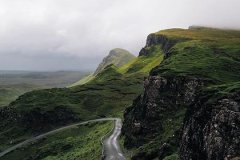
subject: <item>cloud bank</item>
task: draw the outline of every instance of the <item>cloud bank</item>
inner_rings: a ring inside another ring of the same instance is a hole
[[[177,27],[186,28],[191,25],[203,25],[215,27],[236,28],[240,28],[239,10],[240,4],[240,0],[88,0],[86,1],[80,0],[0,0],[0,69],[4,70],[9,69],[32,70],[80,70],[87,69],[92,70],[96,67],[103,57],[107,55],[109,51],[114,48],[124,48],[137,55],[140,49],[144,46],[146,37],[150,33],[163,29]]]

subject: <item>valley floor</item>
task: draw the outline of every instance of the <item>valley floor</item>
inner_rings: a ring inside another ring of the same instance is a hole
[[[123,159],[125,159],[120,149],[117,139],[121,132],[121,120],[113,118],[104,118],[84,122],[63,127],[49,132],[27,140],[12,147],[0,153],[1,160],[41,160],[53,160],[57,159],[64,160],[74,159],[78,158],[83,159],[99,159],[102,155],[102,148],[99,137],[107,137],[103,139],[104,153],[112,155],[116,154],[109,151],[109,146],[112,150],[112,147],[117,146],[116,151],[120,153],[115,155],[121,154]],[[109,132],[113,126],[112,125],[112,121],[116,121],[115,124],[115,128],[113,129],[113,133]],[[109,155],[104,156],[108,159]],[[106,144],[109,142],[111,145]]]

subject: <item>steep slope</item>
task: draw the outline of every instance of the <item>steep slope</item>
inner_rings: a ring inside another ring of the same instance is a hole
[[[133,159],[149,160],[154,159],[193,159],[197,160],[212,159],[220,160],[240,157],[239,135],[240,127],[240,103],[239,98],[240,88],[239,84],[240,78],[240,32],[236,31],[197,27],[192,27],[188,30],[182,29],[174,29],[166,30],[151,34],[148,37],[146,47],[139,53],[146,56],[152,53],[145,49],[154,46],[159,46],[164,54],[164,60],[150,72],[150,76],[144,81],[144,91],[125,112],[124,117],[123,133],[125,138],[125,147],[133,151]]]
[[[57,88],[33,91],[25,94],[21,96],[7,107],[0,109],[0,139],[1,141],[0,150],[17,143],[25,139],[30,136],[38,134],[60,126],[78,121],[80,121],[102,117],[122,116],[124,111],[127,106],[131,105],[133,99],[143,91],[141,87],[144,77],[148,75],[149,71],[163,60],[163,54],[158,49],[150,48],[153,52],[153,56],[145,56],[139,57],[125,65],[119,68],[112,64],[107,66],[91,80],[86,84],[68,88],[57,89]]]
[[[106,67],[112,64],[119,68],[120,67],[125,66],[123,65],[127,64],[135,59],[136,59],[136,57],[128,51],[124,49],[118,48],[111,50],[109,53],[102,61],[98,66],[94,73],[91,74],[83,78],[71,85],[69,86],[72,87],[85,84],[89,82],[95,78],[97,74],[103,71],[105,67]]]
[[[111,50],[108,56],[107,55],[99,65],[94,73],[94,75],[96,75],[101,72],[104,68],[111,64],[116,65],[114,66],[120,67],[124,65],[135,58],[136,58],[135,56],[128,51],[123,49],[118,48]]]
[[[4,156],[0,158],[2,160],[73,160],[77,159],[86,160],[95,160],[99,159],[102,155],[102,146],[100,142],[100,138],[107,134],[113,126],[113,122],[100,122],[96,123],[92,123],[78,126],[48,136],[42,139],[28,144],[23,147],[13,151]]]

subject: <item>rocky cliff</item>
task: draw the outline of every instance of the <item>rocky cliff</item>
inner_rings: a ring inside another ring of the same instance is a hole
[[[149,35],[146,46],[140,51],[140,56],[147,56],[152,53],[145,52],[149,46],[161,46],[162,50],[165,54],[165,58],[162,63],[151,71],[149,77],[145,78],[144,83],[144,92],[135,99],[131,107],[126,109],[124,115],[123,134],[125,139],[124,144],[127,149],[131,150],[133,160],[169,159],[198,160],[215,160],[236,159],[240,159],[240,123],[239,119],[240,115],[239,100],[240,87],[239,83],[240,77],[235,77],[238,71],[234,68],[240,69],[238,58],[228,62],[227,57],[239,55],[240,49],[235,50],[234,54],[229,48],[214,55],[213,52],[223,44],[219,41],[212,43],[208,39],[216,39],[214,32],[220,33],[227,31],[215,30],[183,30],[175,29]],[[232,69],[222,72],[223,63]],[[227,59],[221,64],[219,57]],[[239,44],[240,40],[230,43]]]
[[[218,99],[212,100],[212,93],[206,93],[205,91],[201,98],[200,96],[189,108],[186,115],[183,130],[180,146],[180,151],[181,159],[215,159],[217,160],[240,159],[240,96],[240,92],[224,96]]]
[[[139,56],[147,56],[152,53],[150,52],[149,52],[148,48],[149,48],[156,45],[160,45],[162,49],[165,56],[166,57],[168,57],[170,52],[169,52],[172,47],[179,41],[184,41],[184,39],[170,39],[166,36],[162,35],[150,34],[147,38],[145,47],[141,49],[140,54],[139,52]]]
[[[170,77],[150,76],[144,80],[144,86],[145,90],[143,94],[138,97],[134,102],[131,108],[129,108],[125,111],[124,118],[123,134],[125,135],[125,146],[128,148],[136,147],[141,148],[137,154],[132,159],[152,159],[157,157],[161,159],[169,155],[175,154],[178,150],[178,143],[180,139],[183,120],[187,106],[191,104],[195,100],[198,90],[203,87],[206,83],[210,83],[205,79],[200,79],[192,77]]]

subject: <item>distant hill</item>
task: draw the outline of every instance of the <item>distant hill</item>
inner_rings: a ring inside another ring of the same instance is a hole
[[[71,87],[79,85],[82,85],[90,81],[96,77],[96,75],[104,70],[104,68],[112,64],[118,68],[123,66],[127,64],[137,58],[134,55],[128,51],[124,49],[118,48],[111,50],[108,55],[109,56],[106,56],[98,66],[94,73],[90,74],[69,86]]]
[[[1,71],[0,69],[0,107],[8,104],[22,94],[23,94],[30,91],[38,89],[43,89],[57,87],[65,87],[71,84],[77,80],[89,74],[87,71],[67,71],[45,72],[23,71]]]
[[[135,58],[136,58],[135,56],[128,51],[124,49],[117,48],[112,50],[111,50],[108,56],[105,57],[101,63],[100,63],[98,67],[94,73],[94,75],[96,75],[101,72],[104,68],[111,64],[113,64],[117,67],[120,67],[126,64]]]

